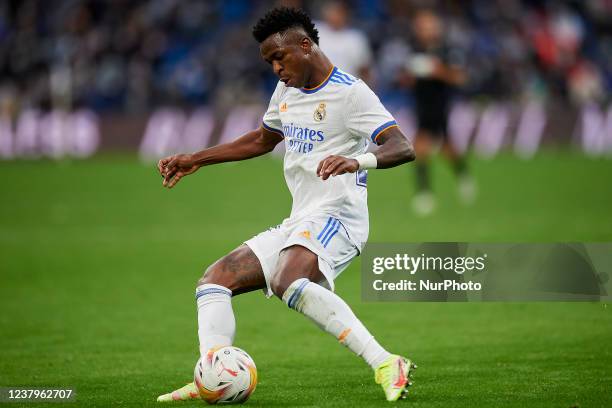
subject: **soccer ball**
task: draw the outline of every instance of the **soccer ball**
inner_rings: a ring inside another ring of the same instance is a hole
[[[232,346],[210,349],[206,355],[198,360],[194,372],[194,381],[202,399],[210,404],[225,403],[242,403],[247,400],[256,387],[257,381],[257,371],[253,359],[242,349]]]

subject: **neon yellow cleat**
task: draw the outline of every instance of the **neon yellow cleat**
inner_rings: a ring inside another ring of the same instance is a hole
[[[161,395],[157,399],[158,402],[166,402],[188,400],[192,400],[201,398],[196,385],[192,382],[170,393]]]
[[[405,398],[408,391],[408,387],[412,385],[411,371],[418,367],[408,359],[398,355],[391,355],[379,366],[375,370],[375,381],[382,386],[386,396],[387,401],[396,401],[401,398]]]

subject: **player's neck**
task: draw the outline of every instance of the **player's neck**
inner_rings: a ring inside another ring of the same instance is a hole
[[[432,50],[436,49],[440,47],[442,43],[442,40],[440,39],[436,39],[432,40],[425,42],[422,43],[422,47],[426,50]]]
[[[309,79],[305,84],[304,88],[309,89],[315,88],[324,82],[329,76],[334,66],[324,54],[320,54],[313,57],[311,74]]]

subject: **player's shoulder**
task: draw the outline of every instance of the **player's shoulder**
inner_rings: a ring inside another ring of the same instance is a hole
[[[325,80],[315,88],[292,88],[286,87],[281,81],[277,88],[278,95],[283,95],[279,92],[285,92],[288,96],[295,97],[301,97],[311,95],[316,93],[318,96],[331,93],[337,95],[343,95],[348,92],[351,92],[351,88],[358,87],[362,84],[364,84],[362,80],[336,67],[334,67]]]
[[[334,67],[329,78],[329,82],[336,85],[342,89],[347,89],[358,84],[363,84],[362,80],[348,73],[337,67]]]
[[[361,79],[354,76],[338,68],[330,77],[330,82],[332,86],[330,92],[342,94],[351,99],[357,98],[357,99],[369,96],[374,94],[370,87]]]
[[[326,93],[332,93],[341,98],[346,98],[351,99],[355,95],[360,93],[360,89],[364,86],[368,87],[361,79],[356,77],[337,67],[335,67],[332,72],[328,80],[328,83],[326,87]]]
[[[334,67],[326,79],[321,84],[314,88],[309,89],[288,87],[283,83],[279,81],[275,93],[275,97],[282,98],[285,94],[289,97],[301,97],[317,93],[318,95],[332,93],[341,96],[360,92],[362,87],[369,90],[367,85],[360,79],[348,73],[337,67]]]
[[[275,89],[273,93],[273,98],[282,98],[286,93],[288,89],[288,88],[283,82],[279,80],[276,85]]]

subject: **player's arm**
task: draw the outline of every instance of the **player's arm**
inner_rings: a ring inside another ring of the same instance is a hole
[[[158,169],[163,178],[163,186],[170,188],[174,187],[182,177],[193,173],[203,166],[227,162],[244,160],[263,155],[273,150],[278,143],[283,140],[283,136],[274,132],[261,127],[260,128],[249,132],[229,143],[222,144],[191,154],[180,154],[174,155],[161,159],[158,163]]]
[[[434,67],[431,76],[448,84],[454,86],[460,86],[464,85],[467,80],[467,77],[465,72],[460,66],[456,65],[452,65],[446,64],[439,60],[435,60]]]
[[[415,160],[415,153],[412,145],[397,126],[392,126],[377,136],[376,142],[381,146],[375,153],[368,153],[357,158],[349,158],[342,156],[329,156],[319,163],[316,174],[324,180],[326,180],[331,176],[335,176],[346,173],[353,173],[357,171],[361,168],[390,168]]]
[[[424,67],[417,68],[417,64],[406,69],[399,71],[397,78],[399,85],[410,88],[414,87],[417,79],[424,78],[436,79],[449,85],[459,87],[464,85],[467,81],[467,75],[465,70],[459,65],[450,63],[446,63],[436,57],[428,57],[426,61],[428,61],[428,67],[423,71]]]
[[[388,129],[379,135],[376,140],[380,147],[377,151],[373,153],[376,158],[376,168],[384,169],[385,168],[391,168],[415,160],[416,156],[412,145],[397,126],[395,126]]]

